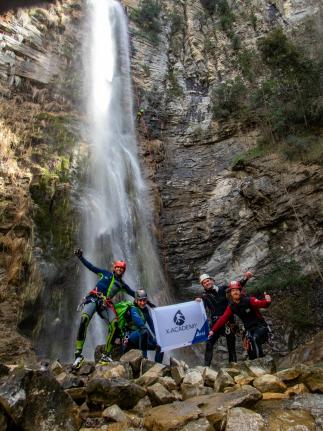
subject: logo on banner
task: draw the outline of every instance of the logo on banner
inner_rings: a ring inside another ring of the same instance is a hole
[[[179,310],[178,310],[175,315],[173,321],[174,319],[174,323],[179,326],[183,325],[185,322],[185,317],[181,311]]]

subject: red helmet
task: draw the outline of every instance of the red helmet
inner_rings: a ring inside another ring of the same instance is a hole
[[[113,267],[114,271],[116,268],[117,267],[119,267],[124,269],[125,272],[126,268],[126,264],[125,261],[115,261]]]
[[[235,280],[236,281],[231,281],[228,286],[228,290],[239,289],[240,289],[241,291],[242,287],[240,282]]]

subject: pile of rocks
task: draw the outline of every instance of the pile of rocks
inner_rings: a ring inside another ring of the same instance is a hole
[[[70,372],[70,367],[56,362],[38,369],[33,368],[0,366],[0,429],[26,431],[92,431],[96,430],[105,431],[138,430],[157,431],[178,430],[187,431],[238,430],[294,430],[311,431],[323,429],[323,367],[300,365],[276,372],[275,361],[270,357],[238,363],[216,371],[206,367],[189,368],[184,362],[172,360],[169,366],[155,363],[143,358],[140,350],[132,350],[121,357],[119,361],[104,365],[86,363],[74,374]]]

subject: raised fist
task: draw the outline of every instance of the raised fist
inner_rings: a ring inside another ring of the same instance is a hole
[[[74,250],[74,254],[78,257],[80,258],[83,254],[83,252],[81,248],[78,248]]]
[[[271,303],[271,296],[265,292],[264,293],[264,299],[269,303]]]
[[[247,270],[244,274],[244,277],[247,279],[249,279],[253,277],[253,276],[252,272],[248,271]]]

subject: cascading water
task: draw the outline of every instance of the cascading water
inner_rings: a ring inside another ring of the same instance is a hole
[[[124,259],[127,263],[125,281],[134,289],[144,287],[152,298],[162,304],[166,302],[166,286],[149,229],[151,225],[150,213],[146,205],[146,192],[137,157],[137,145],[134,127],[128,44],[127,21],[121,6],[116,0],[91,0],[89,4],[90,22],[90,60],[85,62],[90,64],[88,84],[88,111],[90,126],[89,140],[91,145],[91,158],[89,162],[88,185],[85,191],[82,206],[84,220],[82,245],[85,257],[98,267],[110,268],[114,259]],[[105,341],[106,330],[98,318],[89,329],[85,352],[90,351],[92,355],[94,346]],[[81,297],[95,285],[96,277],[86,268],[82,275],[83,281]]]

